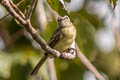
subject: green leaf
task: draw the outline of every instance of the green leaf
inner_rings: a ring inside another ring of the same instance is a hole
[[[67,15],[67,11],[65,9],[63,4],[58,0],[47,0],[48,3],[50,7],[54,10],[59,14],[62,16]]]
[[[58,12],[59,4],[59,0],[47,0],[48,3],[50,7],[54,10]]]

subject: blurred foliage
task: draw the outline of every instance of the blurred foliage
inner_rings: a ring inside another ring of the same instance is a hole
[[[19,8],[25,15],[27,11],[30,6],[31,2],[31,0],[24,0],[19,6]],[[19,3],[20,0],[13,0],[17,3],[15,4]]]
[[[113,9],[116,7],[117,1],[118,0],[109,0],[112,5],[113,3]]]
[[[63,0],[66,2],[71,2],[71,0]]]
[[[60,0],[47,0],[48,3],[51,8],[57,12],[62,16],[67,15],[67,11],[65,10],[64,6]]]
[[[43,53],[42,49],[38,46],[38,44],[33,41],[30,35],[26,32],[21,36],[16,34],[20,30],[24,29],[21,25],[17,24],[15,20],[10,16],[1,21],[0,22],[0,31],[2,25],[10,38],[11,37],[15,34],[19,37],[12,44],[8,46],[4,49],[0,49],[0,80],[45,80],[49,80],[49,75],[48,77],[49,72],[46,64],[42,66],[42,69],[40,70],[38,75],[34,77],[32,77],[29,75],[33,67],[37,62]],[[95,41],[95,37],[97,33],[100,29],[104,29],[106,27],[105,22],[102,18],[102,17],[97,14],[96,15],[92,9],[90,11],[94,13],[90,13],[86,7],[90,1],[91,0],[85,0],[85,3],[81,9],[75,12],[70,12],[69,14],[72,19],[75,26],[77,30],[77,36],[76,41],[79,46],[79,47],[84,54],[95,66],[99,71],[109,78],[109,80],[120,80],[120,71],[119,69],[120,65],[119,60],[120,62],[120,55],[117,48],[115,47],[111,52],[107,53],[102,52],[98,47]],[[55,59],[55,64],[58,80],[83,80],[84,72],[88,70],[85,67],[77,57],[76,59],[72,61],[68,61],[57,59]],[[43,38],[47,41],[48,41],[50,37],[57,27],[58,25],[56,21],[51,14],[49,9],[45,9],[47,17],[48,23],[44,32],[43,34],[41,30],[40,30],[42,26],[39,25],[39,22],[37,18],[40,18],[37,14],[35,10],[33,15],[31,19],[32,23],[32,24],[38,31]],[[68,12],[63,9],[63,5],[58,1],[60,0],[47,0],[48,3],[51,8],[57,12],[62,16],[66,15]],[[24,0],[19,6],[20,10],[21,10],[25,13],[29,6],[31,0]],[[115,7],[116,5],[117,0],[110,0],[110,3],[113,3]],[[2,42],[1,38],[1,32],[0,35],[0,48],[2,47],[1,42]],[[14,0],[14,3],[18,4],[19,0],[18,0]],[[43,2],[44,8],[48,8],[46,4],[44,3]],[[63,0],[66,2],[71,2],[71,0]],[[12,39],[10,39],[10,42],[12,42]]]
[[[95,29],[91,23],[89,23],[89,21],[84,18],[79,12],[78,12],[74,14],[72,13],[71,12],[72,19],[73,17],[75,22],[74,23],[77,29],[77,36],[76,40],[81,49],[84,49],[83,52],[84,53],[88,55],[90,55],[92,53],[93,55],[94,51],[94,48],[96,48],[93,40],[95,32]]]
[[[12,65],[11,72],[10,74],[12,75],[10,77],[9,80],[28,80],[28,74],[29,76],[28,72],[29,74],[31,69],[32,69],[30,63],[29,62],[24,65],[18,64],[16,64]],[[23,72],[24,70],[24,74]],[[19,74],[16,74],[17,73]]]

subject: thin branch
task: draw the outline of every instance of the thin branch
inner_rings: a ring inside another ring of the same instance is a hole
[[[54,64],[54,58],[50,59],[48,59],[48,66],[50,74],[50,80],[57,80],[56,72]]]
[[[5,18],[10,15],[9,12],[8,14],[1,18],[0,21],[4,19]]]
[[[29,8],[26,14],[26,20],[31,18],[32,13],[36,3],[38,0],[32,0]]]
[[[16,4],[18,6],[25,0],[21,0]]]
[[[24,19],[25,19],[25,15],[24,17],[23,11],[22,13],[15,4],[10,0],[8,0],[10,4],[16,12],[18,14]]]
[[[8,14],[0,19],[0,21],[4,19],[5,18],[10,15],[9,12]],[[19,6],[23,1],[24,0],[20,0],[16,5]]]
[[[55,57],[59,57],[59,58],[71,60],[75,58],[75,54],[73,54],[65,52],[60,52],[56,50],[49,47],[45,41],[45,40],[41,38],[41,37],[33,27],[31,24],[31,23],[29,19],[27,20],[22,19],[24,18],[20,18],[22,17],[18,14],[17,13],[14,9],[10,4],[8,0],[4,0],[0,1],[0,2],[8,11],[14,18],[18,20],[20,24],[22,24],[31,35],[33,39],[41,45],[42,49],[43,49],[47,52],[51,54]]]
[[[83,54],[80,50],[78,46],[77,45],[76,43],[77,55],[78,57],[87,68],[92,72],[93,72],[97,79],[102,80],[106,80],[104,78],[97,70],[90,62]]]
[[[11,15],[15,17],[22,25],[26,25],[27,22],[22,18],[21,17],[19,14],[18,15],[12,6],[11,6],[8,0],[2,0],[1,3],[8,11]]]

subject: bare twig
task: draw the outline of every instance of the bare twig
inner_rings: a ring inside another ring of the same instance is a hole
[[[4,19],[5,18],[10,15],[9,12],[8,14],[0,19],[0,21]],[[16,5],[19,6],[23,1],[24,0],[20,0]]]
[[[17,10],[13,8],[10,4],[8,0],[4,0],[0,1],[0,2],[8,11],[14,18],[18,20],[20,24],[24,25],[24,26],[26,29],[31,35],[34,40],[40,44],[43,49],[47,52],[48,52],[54,56],[55,57],[59,57],[59,58],[71,60],[75,58],[75,55],[70,53],[62,52],[60,52],[54,49],[50,48],[44,40],[44,39],[41,38],[41,37],[33,27],[31,24],[30,20],[28,20],[30,19],[26,20],[22,18],[21,17],[19,14],[18,15],[16,11],[14,10]]]
[[[22,18],[21,17],[18,13],[17,15],[17,13],[14,9],[10,4],[8,0],[2,0],[1,3],[1,4],[5,5],[4,6],[12,16],[14,16],[22,25],[26,25],[27,22]]]
[[[18,6],[25,0],[21,0],[16,4]]]
[[[48,66],[50,74],[50,80],[57,80],[55,68],[54,63],[54,58],[50,59],[48,59]]]
[[[10,15],[9,12],[8,14],[1,18],[0,21],[4,19],[5,18]]]
[[[31,18],[32,13],[36,3],[38,0],[32,0],[29,8],[26,14],[26,20]]]
[[[80,50],[78,46],[77,45],[76,43],[77,53],[77,55],[78,57],[87,68],[92,72],[93,72],[97,79],[102,80],[106,80],[104,78],[97,70],[90,62],[83,54]]]
[[[18,14],[22,17],[21,18],[25,19],[25,16],[24,15],[18,8],[11,0],[8,0],[11,5],[12,8],[13,6],[13,8],[17,13]]]

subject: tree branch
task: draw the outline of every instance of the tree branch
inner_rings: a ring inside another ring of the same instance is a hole
[[[13,6],[13,8],[16,12],[16,13],[22,17],[24,20],[25,18],[25,16],[24,15],[14,3],[10,0],[8,0],[11,5],[12,8]]]
[[[4,19],[5,18],[10,15],[9,12],[8,14],[0,19],[0,21]],[[23,1],[24,0],[20,0],[16,5],[19,6]]]
[[[26,20],[21,17],[11,5],[8,0],[1,0],[0,2],[8,11],[13,17],[19,21],[19,23],[23,25],[25,29],[29,32],[34,40],[41,45],[42,49],[43,49],[47,52],[51,54],[55,57],[61,58],[64,59],[71,60],[75,58],[75,54],[73,54],[65,52],[60,52],[54,49],[50,48],[47,44],[44,39],[41,38],[41,37],[33,27],[31,24],[30,19]]]
[[[80,50],[78,46],[77,45],[76,43],[77,55],[78,57],[87,68],[92,72],[93,72],[97,79],[102,80],[106,80],[104,78],[97,70],[90,62],[83,54]]]
[[[16,13],[16,12],[10,4],[8,0],[2,0],[1,3],[8,11],[11,15],[15,17],[22,25],[26,25],[26,21],[22,18],[21,17],[20,15]]]
[[[54,58],[52,59],[48,59],[48,66],[50,74],[50,80],[57,80],[55,68],[54,63]]]
[[[4,19],[5,18],[10,15],[9,12],[8,14],[1,18],[0,21]]]
[[[26,14],[26,20],[31,18],[32,13],[36,3],[38,0],[32,0],[29,8]]]

